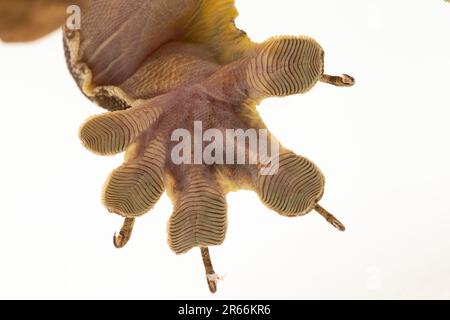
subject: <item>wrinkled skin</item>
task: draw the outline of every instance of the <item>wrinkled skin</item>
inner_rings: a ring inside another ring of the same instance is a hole
[[[82,26],[80,30],[64,29],[64,44],[69,68],[79,87],[88,98],[111,112],[89,119],[82,128],[79,136],[86,147],[101,156],[126,152],[125,163],[113,172],[104,187],[103,202],[108,210],[125,218],[123,229],[114,238],[114,244],[119,248],[124,246],[130,238],[135,219],[151,210],[165,190],[173,202],[174,210],[168,225],[169,245],[176,254],[184,253],[195,247],[201,248],[210,290],[216,292],[217,282],[207,248],[224,243],[227,225],[225,196],[229,192],[241,189],[254,190],[268,207],[282,215],[292,217],[301,216],[315,210],[342,232],[345,228],[341,223],[318,204],[324,193],[324,177],[318,168],[310,161],[282,147],[276,155],[279,159],[279,170],[273,175],[261,175],[262,163],[234,165],[218,164],[201,165],[175,164],[171,157],[171,152],[178,142],[172,141],[171,134],[179,128],[194,132],[194,122],[201,121],[204,129],[217,129],[223,132],[227,129],[267,129],[255,108],[264,98],[305,93],[319,81],[345,87],[355,84],[353,78],[346,75],[337,77],[324,74],[324,51],[316,41],[307,37],[279,37],[270,39],[263,43],[254,43],[232,23],[237,15],[233,0],[89,0],[77,3],[82,6]],[[15,41],[32,40],[52,30],[63,18],[61,7],[65,1],[29,1],[42,6],[38,9],[34,8],[25,15],[35,18],[0,24],[0,35],[3,39]],[[10,10],[16,12],[23,12],[22,1],[7,1],[0,6],[0,17]],[[45,13],[45,8],[57,7],[47,25],[36,28]],[[241,143],[235,150],[249,154],[249,144]],[[36,31],[28,36],[26,31],[33,27]],[[269,135],[269,142],[276,142],[275,138]]]

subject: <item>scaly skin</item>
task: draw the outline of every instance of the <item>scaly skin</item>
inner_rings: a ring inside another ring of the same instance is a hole
[[[136,0],[132,2],[124,0],[88,0],[83,3],[82,28],[78,30],[64,29],[64,43],[69,68],[78,85],[86,96],[110,112],[90,118],[81,128],[80,137],[85,147],[100,155],[126,154],[124,164],[113,172],[105,185],[103,193],[103,202],[108,210],[125,218],[124,227],[114,238],[115,247],[121,248],[129,241],[136,218],[150,211],[166,190],[173,203],[174,211],[168,223],[169,245],[175,253],[182,254],[196,247],[200,248],[205,265],[209,288],[214,293],[217,289],[217,281],[209,255],[209,247],[222,244],[225,239],[227,224],[226,193],[241,189],[254,190],[266,206],[284,216],[297,217],[315,210],[337,229],[344,231],[346,227],[318,204],[324,193],[324,177],[319,169],[309,160],[281,147],[275,155],[279,161],[279,170],[270,176],[262,174],[263,163],[249,164],[178,164],[173,161],[172,153],[178,142],[173,141],[172,134],[178,129],[185,129],[193,136],[196,122],[201,122],[204,131],[214,129],[224,132],[228,129],[267,129],[255,108],[264,98],[285,96],[308,92],[318,81],[344,87],[353,86],[354,80],[350,75],[332,76],[324,74],[324,51],[316,41],[308,37],[276,37],[259,44],[253,42],[232,23],[237,15],[233,0]],[[251,152],[248,143],[241,143],[236,150],[249,156]],[[269,134],[269,142],[276,142],[275,138]]]

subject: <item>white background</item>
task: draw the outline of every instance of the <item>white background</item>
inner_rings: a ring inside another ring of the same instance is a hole
[[[349,90],[320,84],[306,95],[264,101],[260,110],[269,127],[284,145],[316,162],[328,179],[322,204],[344,221],[348,229],[346,233],[337,232],[316,214],[294,219],[284,218],[265,208],[253,192],[229,194],[229,229],[225,245],[211,250],[216,271],[225,277],[216,296],[209,295],[199,252],[195,250],[184,256],[173,255],[166,243],[166,223],[173,208],[165,195],[153,211],[138,220],[132,240],[124,250],[113,249],[112,235],[121,226],[121,219],[107,213],[100,200],[102,186],[110,171],[121,164],[121,157],[105,158],[96,156],[83,149],[77,137],[78,128],[87,117],[101,111],[79,92],[65,67],[59,32],[39,42],[23,45],[0,45],[0,142],[0,298],[266,298],[270,299],[349,298],[450,298],[450,153],[449,148],[450,126],[449,82],[450,76],[450,4],[440,0],[359,1],[236,0],[241,14],[237,24],[258,42],[277,34],[305,34],[315,37],[326,50],[326,72],[333,74],[348,73],[356,77],[357,85]]]

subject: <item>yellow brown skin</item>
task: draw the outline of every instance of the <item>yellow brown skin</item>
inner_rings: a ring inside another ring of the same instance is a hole
[[[67,8],[72,5],[77,5],[82,6],[84,0],[2,0],[0,3],[0,40],[7,42],[26,42],[36,40],[61,27],[68,18],[67,12]]]
[[[254,43],[232,23],[237,15],[233,0],[136,0],[131,2],[124,0],[87,0],[82,11],[83,27],[79,30],[64,30],[64,42],[68,67],[85,96],[111,112],[89,118],[80,131],[80,137],[85,147],[100,155],[126,154],[124,164],[112,173],[103,190],[103,202],[108,210],[125,218],[124,226],[114,238],[115,247],[121,248],[129,241],[135,219],[150,211],[166,190],[175,208],[168,224],[168,244],[175,253],[182,254],[198,246],[201,250],[209,287],[213,293],[217,290],[217,281],[207,248],[222,244],[225,239],[227,224],[227,212],[226,194],[240,189],[254,190],[266,205],[283,216],[294,217],[305,215],[314,209],[341,232],[346,229],[337,219],[318,204],[323,195],[325,179],[320,170],[309,160],[281,147],[279,153],[279,171],[274,175],[261,175],[261,165],[175,165],[169,156],[176,143],[170,139],[175,129],[183,128],[193,133],[193,122],[201,121],[204,129],[267,129],[255,108],[264,98],[276,96],[280,97],[307,92],[319,81],[339,86],[352,86],[355,80],[349,76],[331,76],[324,74],[324,50],[314,39],[307,37],[274,37],[261,44]],[[271,141],[276,139],[269,135]]]

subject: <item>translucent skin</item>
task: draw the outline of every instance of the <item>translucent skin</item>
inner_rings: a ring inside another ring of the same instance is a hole
[[[202,165],[174,165],[170,158],[170,152],[176,143],[170,140],[172,132],[181,127],[193,132],[194,121],[202,121],[204,130],[215,128],[222,130],[233,129],[266,128],[254,107],[268,85],[255,86],[264,80],[248,81],[250,73],[262,78],[266,68],[261,68],[258,63],[265,51],[257,50],[249,56],[225,66],[207,64],[211,70],[197,72],[211,75],[191,84],[182,86],[168,93],[146,100],[138,102],[136,106],[126,110],[101,115],[88,120],[81,130],[80,137],[87,148],[99,154],[111,155],[127,150],[127,159],[124,165],[113,173],[104,190],[104,203],[110,211],[129,218],[139,216],[149,212],[166,188],[174,203],[175,210],[169,224],[169,244],[176,253],[183,253],[194,247],[202,247],[221,244],[225,240],[226,218],[225,193],[241,188],[255,190],[266,204],[283,215],[296,216],[305,214],[313,209],[323,193],[324,178],[320,172],[310,161],[282,148],[279,174],[272,177],[262,176],[257,165]],[[282,86],[282,80],[276,83],[275,79],[284,79],[284,70],[276,67],[274,72],[266,73],[272,77],[273,91]]]
[[[316,41],[308,37],[274,37],[263,43],[253,43],[233,22],[237,15],[233,0],[85,0],[77,2],[82,8],[82,26],[80,30],[64,29],[64,46],[69,69],[83,93],[90,99],[111,112],[88,119],[80,131],[80,137],[85,147],[100,155],[126,154],[124,164],[112,173],[103,190],[103,202],[108,210],[125,218],[124,227],[114,239],[115,247],[122,248],[130,239],[135,219],[151,210],[166,190],[173,203],[174,211],[168,223],[168,244],[176,254],[184,253],[195,247],[201,248],[211,291],[215,292],[217,285],[207,247],[223,244],[225,239],[227,224],[227,205],[225,197],[228,192],[241,189],[254,190],[268,207],[284,216],[301,216],[315,210],[342,232],[345,228],[341,223],[317,204],[324,194],[324,176],[312,162],[282,147],[277,155],[279,159],[279,171],[273,175],[261,175],[261,164],[228,165],[224,164],[178,165],[173,162],[170,155],[176,143],[170,139],[176,129],[185,129],[194,134],[194,122],[201,122],[204,130],[217,129],[223,132],[228,129],[267,129],[255,108],[264,98],[306,93],[319,81],[341,86],[351,86],[355,81],[349,76],[335,77],[324,74],[324,51]],[[246,153],[251,153],[246,143],[241,146]],[[277,140],[269,134],[269,141]]]

